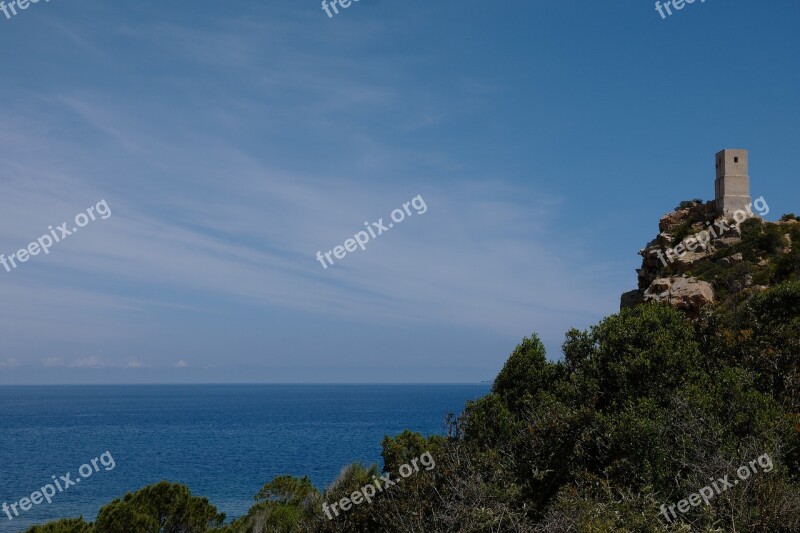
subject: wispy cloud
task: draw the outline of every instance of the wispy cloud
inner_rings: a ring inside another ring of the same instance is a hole
[[[347,326],[354,330],[383,327],[460,328],[516,338],[537,328],[555,345],[566,328],[604,314],[617,294],[607,286],[607,271],[582,252],[583,235],[564,229],[566,199],[489,171],[472,169],[468,162],[433,143],[414,143],[405,136],[417,131],[431,133],[477,106],[489,104],[504,92],[501,84],[465,79],[452,90],[428,91],[420,85],[399,85],[409,76],[402,68],[422,58],[400,56],[391,68],[376,57],[367,62],[290,46],[291,24],[266,38],[262,26],[226,20],[207,30],[183,27],[175,22],[129,24],[110,30],[130,47],[121,51],[135,61],[137,50],[159,50],[174,73],[154,80],[164,86],[139,100],[137,91],[152,91],[121,69],[119,91],[87,82],[45,88],[0,117],[0,176],[5,188],[0,203],[0,253],[11,253],[104,197],[114,213],[109,220],[90,225],[45,255],[8,274],[0,269],[0,296],[7,305],[0,309],[0,331],[24,361],[77,368],[160,366],[157,359],[214,335],[191,324],[201,313],[215,318],[220,331],[243,331],[255,354],[268,333],[280,338],[283,318],[307,322],[309,330]],[[325,271],[313,255],[330,249],[419,193],[430,208]],[[89,32],[80,37],[83,46],[96,49],[95,61],[102,61],[103,51]],[[195,364],[225,365],[227,353],[208,354]],[[369,26],[349,38],[363,45],[379,32]],[[261,313],[271,318],[268,328],[250,321]],[[400,142],[385,133],[387,123],[402,133]],[[80,355],[102,344],[104,357]],[[272,361],[294,343],[284,338]],[[339,352],[348,351],[348,335],[341,334]],[[178,330],[160,329],[166,316]],[[174,367],[189,366],[183,358]]]
[[[66,366],[65,365],[63,358],[59,357],[48,357],[41,360],[41,366],[48,368],[53,368]]]
[[[98,357],[94,356],[90,356],[72,361],[69,365],[69,367],[74,368],[102,368],[106,366]]]
[[[18,366],[19,366],[18,360],[15,358],[7,358],[3,360],[0,360],[0,368],[14,368]]]

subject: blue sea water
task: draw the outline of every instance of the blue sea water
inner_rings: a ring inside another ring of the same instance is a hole
[[[446,413],[461,411],[466,402],[488,393],[489,384],[457,385],[223,385],[147,386],[24,386],[0,387],[0,503],[14,503],[69,472],[72,480],[81,477],[77,469],[108,450],[116,465],[109,471],[98,461],[99,470],[55,496],[50,504],[43,502],[12,520],[0,513],[0,532],[18,532],[33,524],[60,518],[80,516],[93,521],[101,506],[129,492],[164,479],[188,484],[193,494],[205,496],[231,519],[245,513],[263,484],[278,475],[307,475],[320,489],[335,479],[343,466],[356,461],[380,464],[380,443],[384,435],[396,435],[406,428],[426,434],[443,433]]]

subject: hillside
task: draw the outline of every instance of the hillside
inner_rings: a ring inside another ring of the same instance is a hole
[[[766,222],[760,217],[770,211],[763,197],[755,200],[752,212],[736,218],[719,216],[714,200],[703,204],[700,200],[685,201],[673,211],[663,216],[659,222],[659,234],[638,253],[643,257],[642,266],[638,271],[638,288],[622,295],[621,308],[652,301],[663,302],[685,311],[691,316],[698,317],[702,309],[713,305],[719,312],[726,309],[734,312],[750,296],[775,284],[800,278],[800,248],[792,243],[800,243],[800,217],[785,214],[779,222]]]

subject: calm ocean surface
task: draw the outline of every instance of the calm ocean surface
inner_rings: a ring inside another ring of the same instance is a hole
[[[163,479],[186,483],[195,495],[205,496],[231,519],[246,512],[260,486],[279,474],[308,475],[320,489],[334,479],[343,466],[351,462],[380,463],[380,442],[385,434],[394,435],[407,428],[427,434],[443,433],[446,412],[460,412],[466,402],[488,393],[490,384],[462,385],[256,385],[0,387],[0,504],[16,502],[68,472],[74,481],[81,465],[109,450],[117,466],[109,472],[102,469],[54,497],[52,504],[41,503],[12,521],[0,513],[0,533],[22,531],[31,524],[59,518],[82,515],[92,521],[101,506],[128,492]]]

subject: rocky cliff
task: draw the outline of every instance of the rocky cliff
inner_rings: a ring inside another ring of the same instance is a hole
[[[622,294],[621,307],[628,307],[651,301],[663,302],[685,311],[690,317],[698,317],[704,308],[712,305],[736,307],[751,293],[788,279],[797,279],[800,275],[800,246],[791,244],[800,242],[800,217],[785,214],[778,223],[763,222],[759,214],[751,209],[723,217],[718,214],[715,202],[683,201],[678,208],[662,217],[659,222],[659,234],[639,252],[643,259],[641,268],[637,269],[638,289]]]

